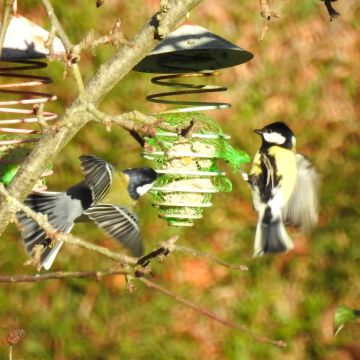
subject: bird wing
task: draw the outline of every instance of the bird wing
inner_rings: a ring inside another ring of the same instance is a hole
[[[112,165],[107,162],[92,155],[82,155],[80,157],[82,170],[84,174],[85,179],[84,181],[85,185],[89,187],[92,193],[93,204],[99,203],[107,194],[111,186],[113,178],[114,169]]]
[[[142,256],[142,242],[137,217],[126,208],[110,204],[101,204],[90,207],[83,213],[95,222],[97,226],[101,228],[106,233],[120,242],[126,247],[137,257]]]
[[[314,227],[318,220],[318,193],[320,182],[319,175],[309,160],[301,154],[296,154],[297,166],[297,176],[295,188],[288,202],[282,210],[283,219],[287,223],[295,226],[299,226],[303,232],[307,233]]]

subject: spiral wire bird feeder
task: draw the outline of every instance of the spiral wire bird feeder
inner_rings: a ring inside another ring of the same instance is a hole
[[[34,71],[48,67],[46,63],[38,60],[46,57],[48,50],[43,46],[48,36],[48,32],[23,17],[15,15],[11,20],[6,34],[1,57],[0,75],[0,177],[5,186],[9,184],[14,176],[20,164],[30,152],[34,143],[38,141],[42,132],[42,128],[46,122],[57,120],[57,114],[42,109],[47,102],[56,100],[56,96],[39,90],[37,87],[52,83],[51,78],[35,74]],[[36,190],[46,190],[45,181],[41,180],[34,186]],[[59,40],[55,38],[54,42],[57,53],[63,52],[62,46]],[[45,177],[52,174],[51,165],[41,176]]]
[[[180,90],[153,94],[148,96],[147,100],[158,103],[178,106],[155,114],[168,127],[172,127],[175,131],[165,131],[157,128],[156,137],[147,139],[143,156],[157,163],[156,171],[164,176],[160,176],[151,190],[154,199],[153,205],[159,209],[159,216],[167,220],[168,224],[176,226],[192,226],[195,219],[202,218],[203,209],[212,206],[211,199],[213,194],[220,191],[231,191],[232,186],[224,171],[218,171],[215,160],[222,159],[228,162],[235,168],[239,168],[241,164],[249,161],[249,157],[245,152],[234,149],[227,141],[231,137],[225,134],[212,118],[198,111],[229,108],[231,104],[220,102],[186,101],[179,99],[168,99],[169,97],[225,91],[227,87],[212,85],[186,83],[182,80],[198,77],[202,78],[217,75],[216,70],[237,65],[249,61],[254,55],[199,26],[191,25],[183,25],[166,38],[146,57],[136,66],[133,70],[150,73],[166,73],[166,75],[157,76],[152,79],[153,84],[173,87]],[[186,129],[179,132],[174,129]]]

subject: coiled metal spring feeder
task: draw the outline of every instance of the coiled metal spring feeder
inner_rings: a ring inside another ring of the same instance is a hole
[[[2,55],[0,59],[0,147],[0,174],[1,182],[8,186],[14,176],[20,164],[30,152],[34,144],[38,141],[42,131],[41,121],[46,122],[57,120],[57,114],[43,110],[43,106],[48,102],[56,100],[56,96],[39,90],[38,86],[43,86],[52,82],[50,77],[38,75],[35,71],[47,67],[46,63],[38,60],[46,57],[47,51],[44,44],[48,36],[48,32],[21,16],[15,14],[10,23],[4,41]],[[35,186],[36,190],[46,190],[45,181],[41,180]],[[41,176],[45,177],[52,174],[51,164]],[[55,45],[58,53],[62,47],[58,39],[55,39]]]
[[[159,216],[173,226],[192,226],[195,219],[202,218],[203,209],[212,206],[211,199],[213,194],[220,191],[231,191],[232,185],[225,173],[217,168],[216,161],[222,159],[229,163],[235,168],[239,168],[241,164],[250,161],[246,152],[234,149],[228,142],[230,136],[223,133],[219,125],[210,117],[199,111],[229,108],[231,104],[220,102],[188,101],[181,99],[167,99],[170,97],[224,91],[226,87],[221,86],[176,82],[196,77],[200,78],[217,75],[216,70],[241,64],[248,61],[253,57],[251,53],[237,46],[199,26],[191,25],[183,25],[166,38],[146,57],[136,66],[133,70],[149,73],[166,73],[166,75],[157,76],[152,79],[153,84],[173,87],[179,90],[148,95],[147,101],[177,106],[176,108],[163,111],[154,115],[162,119],[162,123],[174,129],[174,131],[157,130],[155,138],[147,138],[143,154],[145,158],[155,161],[157,173],[164,175],[159,177],[151,190],[154,199],[153,205],[159,209]],[[185,131],[176,131],[175,129],[187,129]]]

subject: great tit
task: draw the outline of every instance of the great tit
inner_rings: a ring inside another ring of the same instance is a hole
[[[25,204],[35,211],[47,215],[51,225],[58,230],[65,233],[69,233],[76,222],[87,221],[91,220],[108,235],[119,241],[126,247],[130,249],[134,256],[140,256],[142,252],[142,244],[137,217],[133,212],[133,208],[139,197],[148,191],[157,177],[157,173],[150,167],[132,168],[121,171],[115,170],[113,166],[105,161],[92,155],[84,155],[80,157],[84,180],[70,188],[65,192],[33,192],[25,199]],[[32,219],[28,217],[22,212],[18,212],[17,217],[21,226],[21,234],[27,251],[31,256],[41,245],[40,266],[48,270],[51,266],[62,245],[62,242],[53,243],[47,236],[44,230]]]
[[[249,183],[252,193],[254,209],[259,213],[256,231],[254,249],[254,256],[260,256],[267,253],[274,253],[285,252],[293,248],[293,243],[285,229],[284,222],[300,227],[303,231],[307,232],[316,224],[318,217],[318,196],[319,176],[309,160],[300,154],[296,154],[296,140],[290,128],[284,122],[276,122],[259,129],[253,131],[262,137],[261,147],[255,156],[249,174],[243,173],[243,178]]]

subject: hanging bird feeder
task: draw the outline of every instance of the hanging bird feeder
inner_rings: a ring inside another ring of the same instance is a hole
[[[33,71],[45,68],[47,64],[38,60],[46,57],[49,52],[44,43],[48,38],[48,32],[25,18],[15,14],[11,20],[5,36],[1,58],[0,73],[0,166],[0,179],[6,186],[10,183],[20,164],[30,152],[35,142],[39,140],[42,130],[42,122],[53,121],[57,119],[57,114],[40,109],[47,102],[56,100],[56,96],[37,89],[38,86],[42,86],[53,82],[49,77],[37,75]],[[57,54],[64,53],[64,49],[59,39],[55,38],[53,44],[53,52]],[[34,187],[38,190],[46,188],[42,180]],[[52,174],[50,163],[49,168],[43,173],[43,177]]]
[[[177,82],[185,78],[215,76],[215,70],[237,65],[248,61],[253,57],[251,53],[237,46],[199,26],[191,25],[183,25],[166,38],[146,57],[136,66],[133,70],[150,73],[166,73],[167,75],[153,77],[152,82],[157,85],[174,87],[180,90],[148,95],[147,100],[163,104],[175,105],[177,107],[154,115],[162,119],[162,124],[174,131],[164,131],[158,128],[155,137],[146,139],[143,156],[156,162],[156,171],[164,176],[159,177],[151,191],[154,198],[153,205],[159,208],[159,217],[166,219],[171,226],[192,226],[195,219],[202,218],[203,209],[212,206],[211,199],[213,194],[222,191],[231,191],[232,186],[224,171],[218,171],[216,160],[223,159],[237,169],[250,160],[245,152],[234,149],[228,142],[230,136],[223,133],[219,125],[211,118],[200,112],[204,110],[229,108],[231,104],[219,102],[187,101],[180,99],[167,99],[169,97],[212,92],[225,91],[227,87]]]
[[[216,161],[221,159],[231,164],[234,168],[238,168],[242,163],[249,161],[248,155],[233,148],[227,141],[231,137],[224,134],[219,126],[209,117],[201,113],[186,113],[178,114],[171,113],[162,115],[165,125],[181,128],[192,122],[191,130],[185,136],[177,133],[158,130],[155,138],[148,138],[143,156],[156,162],[157,173],[162,174],[151,190],[154,199],[153,205],[159,209],[159,216],[167,220],[170,225],[179,226],[192,226],[195,219],[201,218],[204,209],[212,206],[211,199],[213,194],[222,191],[231,191],[232,185],[225,173],[217,168]]]

